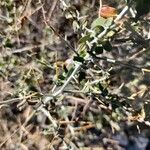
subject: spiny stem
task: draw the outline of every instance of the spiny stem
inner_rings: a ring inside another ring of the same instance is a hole
[[[65,88],[70,82],[79,69],[80,69],[81,65],[79,62],[78,65],[77,63],[74,70],[70,76],[59,90],[55,92],[50,96],[47,96],[44,100],[43,99],[44,103],[46,103],[52,99],[54,98],[52,97],[55,97],[62,93]],[[127,6],[125,7],[124,8],[120,13],[115,20],[116,21],[120,20],[126,13],[128,11],[129,7]],[[108,29],[111,29],[117,26],[116,25],[115,23],[109,28],[107,28],[102,32],[98,35],[98,38],[102,38],[108,31]],[[64,42],[68,45],[68,43],[69,42],[65,41]],[[92,43],[96,41],[93,41],[95,40],[91,41]],[[90,58],[88,57],[87,57],[86,60]],[[74,50],[73,50],[74,52],[76,51]],[[71,48],[72,50],[72,47]]]

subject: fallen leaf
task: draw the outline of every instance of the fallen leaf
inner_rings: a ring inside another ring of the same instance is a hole
[[[115,17],[117,15],[117,11],[116,8],[105,5],[103,5],[102,8],[99,9],[99,17],[109,18],[110,17]]]

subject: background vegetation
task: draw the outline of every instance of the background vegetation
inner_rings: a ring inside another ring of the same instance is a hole
[[[24,150],[69,149],[116,149],[139,150],[150,149],[150,121],[149,105],[150,95],[149,91],[150,81],[150,39],[150,13],[149,15],[150,4],[150,0],[112,0],[104,0],[100,1],[96,0],[7,0],[1,0],[0,3],[0,121],[0,149],[15,150],[15,149]],[[114,15],[109,17],[101,16],[99,13],[105,5],[115,8]]]

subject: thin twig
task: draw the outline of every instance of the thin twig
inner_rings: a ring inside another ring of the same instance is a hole
[[[102,4],[102,0],[99,0],[99,8],[98,12],[99,10],[98,14],[99,12],[99,17],[101,17],[100,14],[101,14],[100,11],[101,13]]]
[[[50,20],[54,11],[57,4],[58,0],[54,0],[51,7],[50,11],[48,13],[48,19]]]
[[[82,64],[78,63],[75,65],[75,68],[71,75],[70,76],[65,82],[61,88],[57,91],[55,92],[51,95],[47,96],[43,99],[43,103],[45,104],[49,101],[53,99],[55,97],[62,93],[65,88],[70,82],[79,69],[80,69],[81,65]]]
[[[35,48],[38,48],[43,46],[43,44],[38,44],[40,45],[35,45],[23,47],[24,48],[15,49],[10,52],[13,54],[20,53],[26,51],[30,51]]]
[[[45,108],[41,108],[40,111],[41,111],[45,114],[44,115],[48,117],[48,118],[51,122],[56,129],[57,127],[56,121],[52,118],[52,116],[50,115],[50,111],[49,113]]]
[[[133,54],[131,54],[133,55],[126,59],[129,60],[127,61],[135,59],[136,57],[146,51],[145,47],[144,49],[143,47],[141,50]]]
[[[33,0],[26,0],[24,8],[21,14],[21,18],[24,18],[27,14],[27,13],[29,10],[30,5],[32,1]]]
[[[10,99],[5,101],[0,101],[0,105],[4,105],[5,104],[9,105],[13,103],[21,101],[21,100],[30,98],[36,95],[38,93],[33,93],[33,94],[23,97]]]
[[[134,66],[136,65],[126,63],[126,62],[116,60],[111,58],[106,57],[102,57],[94,56],[93,54],[93,56],[95,59],[107,61],[109,63],[118,64],[131,68],[136,69],[140,71],[143,69],[144,69],[144,67]]]

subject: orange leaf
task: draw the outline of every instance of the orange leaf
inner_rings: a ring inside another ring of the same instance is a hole
[[[117,11],[114,7],[106,6],[108,5],[103,5],[101,9],[99,9],[99,17],[109,18],[110,17],[115,17],[117,15]]]

